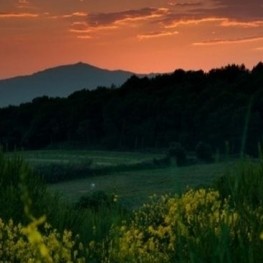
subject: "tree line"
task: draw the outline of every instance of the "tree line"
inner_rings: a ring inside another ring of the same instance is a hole
[[[252,70],[246,69],[244,65],[230,65],[207,72],[201,71],[186,71],[179,69],[169,74],[162,74],[151,78],[132,76],[121,87],[99,87],[95,90],[83,90],[76,92],[65,98],[56,98],[42,97],[36,98],[32,102],[0,109],[0,144],[5,148],[12,149],[16,148],[37,149],[53,145],[75,143],[89,148],[96,148],[130,150],[138,150],[166,148],[174,142],[180,143],[189,151],[194,150],[197,144],[201,141],[210,145],[214,151],[225,151],[227,143],[230,153],[239,153],[243,151],[249,154],[257,154],[258,144],[262,142],[263,120],[263,63],[259,62]]]

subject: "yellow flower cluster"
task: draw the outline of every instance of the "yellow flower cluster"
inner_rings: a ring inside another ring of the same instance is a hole
[[[190,190],[180,197],[166,195],[159,197],[154,196],[149,204],[144,205],[142,209],[135,213],[134,219],[129,224],[125,222],[120,227],[116,227],[113,237],[108,256],[104,262],[141,262],[145,263],[156,262],[174,262],[174,258],[188,258],[192,247],[206,241],[209,248],[209,237],[212,240],[219,240],[223,235],[227,233],[228,239],[232,240],[238,236],[238,228],[240,223],[241,217],[234,209],[230,207],[228,200],[221,200],[219,192],[211,189],[200,189],[198,190]],[[246,235],[250,235],[249,230]]]
[[[209,226],[210,231],[211,229],[216,234],[220,234],[220,229],[222,226],[226,226],[230,229],[233,229],[236,224],[237,224],[239,217],[238,213],[233,211],[229,208],[228,200],[221,200],[220,196],[218,191],[204,189],[194,190],[192,189],[185,193],[177,204],[179,208],[184,224],[187,229],[192,231],[192,234],[198,233],[200,230],[205,229]],[[169,216],[171,219],[173,216],[173,212]]]
[[[81,255],[82,254],[81,247],[81,243],[78,244],[73,240],[71,232],[66,230],[61,234],[57,232],[57,230],[52,228],[49,224],[45,223],[45,216],[34,220],[25,227],[20,224],[14,224],[12,220],[6,223],[0,218],[0,258],[1,262],[22,262],[20,263],[41,262],[53,263],[60,262],[77,262],[81,263],[86,261]],[[38,230],[42,226],[43,231]]]

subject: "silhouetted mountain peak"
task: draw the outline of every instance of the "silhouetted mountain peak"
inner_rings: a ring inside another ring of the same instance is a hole
[[[94,89],[100,86],[104,86],[109,87],[113,84],[118,86],[124,83],[134,73],[126,71],[116,70],[108,70],[99,68],[92,65],[81,62],[76,62],[78,63],[67,65],[63,65],[43,70],[28,76],[21,76],[4,80],[0,80],[0,107],[11,105],[17,105],[24,102],[29,102],[33,99],[40,96],[59,97],[65,97],[78,90],[85,89]]]

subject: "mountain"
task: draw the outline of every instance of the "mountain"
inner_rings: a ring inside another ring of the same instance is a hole
[[[113,84],[118,86],[125,82],[130,76],[134,75],[134,73],[120,70],[112,71],[99,68],[80,62],[80,63],[69,65],[55,67],[38,72],[28,76],[23,76],[2,80],[0,80],[0,107],[5,107],[11,105],[18,105],[25,102],[29,102],[33,99],[45,95],[51,97],[65,97],[78,90],[85,89],[93,90],[99,86],[104,86],[109,87]]]

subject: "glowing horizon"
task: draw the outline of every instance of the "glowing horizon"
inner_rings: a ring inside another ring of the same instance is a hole
[[[243,64],[248,68],[255,66],[258,62],[263,60],[263,4],[261,0],[176,0],[145,0],[125,1],[109,0],[105,4],[105,0],[52,0],[7,0],[0,4],[0,52],[1,56],[0,65],[0,79],[29,74],[48,68],[60,65],[73,64],[81,61],[98,67],[112,70],[117,69],[125,70],[137,73],[163,72],[171,72],[178,68],[189,70],[196,70],[201,69],[207,71],[212,68],[221,67],[230,64]]]

